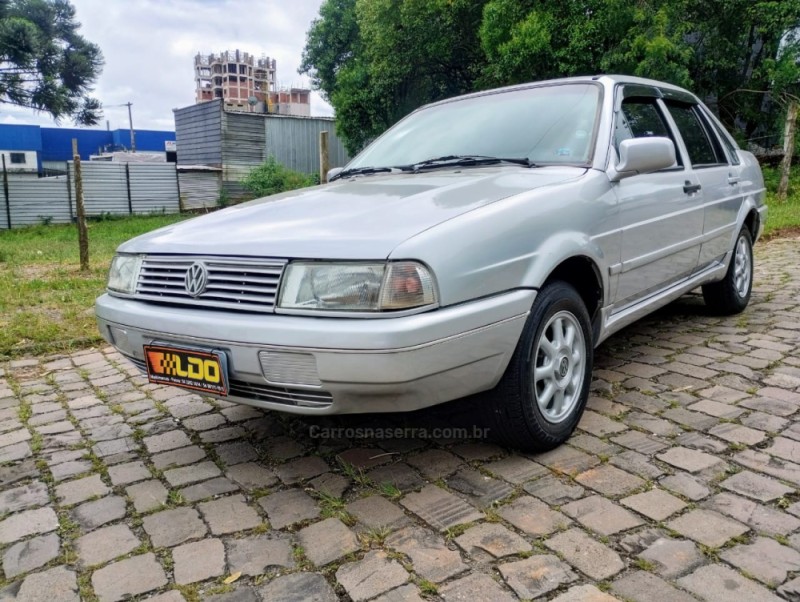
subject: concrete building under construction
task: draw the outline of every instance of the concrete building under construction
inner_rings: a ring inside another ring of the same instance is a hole
[[[259,113],[271,113],[289,115],[310,116],[310,90],[300,88],[278,89],[276,82],[276,61],[265,55],[258,59],[252,54],[238,50],[221,52],[218,56],[214,54],[204,55],[199,53],[194,57],[196,89],[196,104],[221,99],[225,110]]]

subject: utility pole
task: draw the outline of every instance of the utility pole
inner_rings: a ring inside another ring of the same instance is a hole
[[[128,102],[123,106],[127,106],[129,115],[130,138],[131,144],[131,152],[136,152],[135,135],[132,118],[132,102]]]

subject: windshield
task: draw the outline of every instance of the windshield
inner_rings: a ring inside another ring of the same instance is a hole
[[[601,90],[600,86],[588,82],[545,86],[491,94],[426,108],[412,114],[394,126],[361,153],[349,164],[348,168],[407,166],[440,157],[477,156],[527,159],[534,164],[586,164],[590,159]]]

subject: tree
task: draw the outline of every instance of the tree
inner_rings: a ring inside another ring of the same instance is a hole
[[[331,101],[337,113],[337,131],[351,155],[395,122],[422,104],[471,91],[480,72],[483,56],[477,36],[485,0],[325,0],[320,9],[320,17],[311,23],[300,71],[311,76],[313,86]]]
[[[80,25],[75,19],[75,10],[68,0],[0,0],[0,103],[15,105],[49,113],[54,119],[71,118],[78,124],[89,125],[96,124],[101,116],[101,106],[98,100],[89,96],[92,86],[102,69],[103,59],[99,47],[83,38],[78,32]]]

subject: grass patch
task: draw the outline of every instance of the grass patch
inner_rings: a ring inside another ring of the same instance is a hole
[[[793,166],[789,183],[789,193],[786,201],[780,202],[776,195],[781,173],[778,168],[764,167],[762,170],[767,190],[767,196],[766,201],[769,208],[764,234],[765,238],[773,238],[781,235],[800,232],[800,166]]]
[[[117,246],[130,238],[185,219],[186,214],[130,217],[89,222],[90,250],[90,270],[86,273],[80,272],[76,226],[68,225],[38,226],[0,231],[0,359],[22,355],[69,351],[101,342],[93,312],[94,299],[104,292],[108,266]]]

